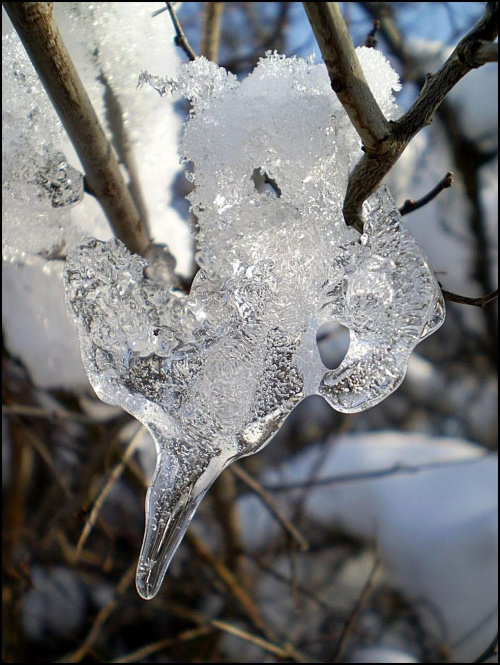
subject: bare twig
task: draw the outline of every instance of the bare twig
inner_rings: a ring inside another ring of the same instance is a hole
[[[238,601],[245,612],[256,628],[263,631],[265,635],[267,632],[267,625],[263,618],[259,609],[247,591],[245,590],[236,577],[229,569],[210,552],[201,539],[196,536],[192,531],[187,531],[186,538],[193,546],[198,556],[210,565],[217,575],[224,583],[233,597]]]
[[[275,655],[281,658],[294,660],[295,662],[308,663],[316,663],[317,661],[294,650],[290,653],[290,649],[276,644],[271,641],[263,639],[227,622],[216,619],[208,619],[199,613],[174,603],[169,606],[173,614],[190,620],[199,625],[208,625],[238,637],[246,641],[250,642]]]
[[[204,2],[202,34],[200,49],[200,53],[209,60],[217,63],[218,52],[220,40],[220,28],[224,2]]]
[[[226,472],[221,474],[212,488],[211,494],[213,499],[216,516],[220,523],[224,532],[225,548],[225,562],[237,575],[239,572],[238,568],[239,556],[241,549],[240,527],[236,507],[236,489],[233,474]]]
[[[51,454],[42,440],[33,432],[27,428],[23,428],[23,434],[28,443],[34,448],[46,464],[55,480],[60,487],[65,497],[69,499],[72,494],[68,486],[66,479],[62,476],[57,467]]]
[[[344,22],[337,3],[327,3],[305,2],[304,5],[327,67],[332,85],[362,141],[365,154],[354,168],[349,178],[343,210],[345,221],[361,232],[363,227],[362,204],[380,185],[385,175],[389,172],[414,136],[424,127],[430,123],[435,112],[451,89],[471,70],[482,65],[491,54],[492,49],[487,48],[487,44],[493,42],[498,33],[498,3],[488,3],[484,16],[460,42],[448,59],[436,74],[428,76],[419,96],[407,112],[397,121],[388,123],[371,94],[366,92],[366,80],[358,78],[360,67]]]
[[[121,460],[113,469],[108,478],[108,479],[97,498],[87,520],[77,545],[75,556],[75,563],[78,558],[85,543],[98,517],[100,511],[109,493],[123,472],[128,462],[136,450],[143,432],[144,428],[141,424],[132,438],[123,455]]]
[[[86,415],[68,411],[62,408],[52,409],[43,408],[24,404],[10,404],[6,405],[2,405],[2,414],[7,415],[24,416],[32,418],[40,418],[50,420],[68,420],[87,424],[95,422],[95,419]]]
[[[440,192],[450,187],[454,184],[453,176],[453,172],[448,172],[442,179],[427,195],[416,201],[412,199],[407,199],[404,204],[399,210],[400,214],[403,216],[423,207],[439,195]]]
[[[117,586],[115,594],[99,612],[87,636],[80,647],[73,652],[68,654],[56,662],[65,663],[77,663],[82,661],[98,639],[99,635],[104,624],[117,606],[120,598],[128,588],[132,582],[135,576],[135,562],[125,573]]]
[[[377,44],[376,34],[380,28],[380,20],[376,19],[375,18],[372,30],[369,32],[365,41],[365,46],[369,48],[374,48]]]
[[[101,205],[117,237],[123,241],[132,252],[143,254],[150,242],[147,226],[140,216],[121,174],[117,160],[63,41],[53,17],[53,2],[4,2],[3,5],[25,48],[27,53],[37,72],[51,101],[75,148],[84,168],[87,183]]]
[[[416,465],[396,463],[391,466],[380,469],[341,474],[334,476],[325,477],[265,487],[268,491],[272,492],[291,491],[310,487],[316,489],[322,486],[344,483],[373,480],[400,474],[413,474],[437,468],[476,463],[492,453],[486,452],[482,454],[468,458],[439,460],[423,464]]]
[[[484,296],[480,297],[470,297],[464,296],[451,292],[441,289],[444,298],[448,301],[482,308],[494,301],[498,298],[498,289]]]
[[[492,641],[488,646],[484,652],[473,662],[475,663],[484,663],[494,656],[498,654],[498,632]]]
[[[145,658],[165,649],[174,646],[179,643],[187,642],[214,632],[214,628],[210,626],[203,626],[186,630],[174,637],[169,637],[147,645],[133,652],[127,654],[110,662],[115,663],[129,663],[144,662]]]
[[[166,5],[176,32],[176,36],[175,41],[178,46],[185,52],[187,56],[191,61],[195,60],[197,56],[196,54],[190,45],[183,31],[177,16],[172,2],[166,2]]]
[[[355,627],[362,609],[366,603],[370,595],[374,585],[375,579],[380,568],[380,561],[377,555],[369,576],[350,616],[349,619],[345,625],[338,642],[331,660],[333,662],[337,662],[344,652],[349,638]]]
[[[239,465],[234,465],[231,468],[232,473],[245,483],[248,487],[260,497],[264,504],[275,518],[298,545],[303,552],[309,550],[309,543],[294,525],[278,507],[272,496],[251,476]]]

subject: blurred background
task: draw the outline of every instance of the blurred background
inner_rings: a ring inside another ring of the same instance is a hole
[[[156,598],[145,603],[134,588],[135,568],[143,536],[145,492],[157,457],[149,434],[128,415],[97,400],[83,372],[76,333],[66,313],[61,277],[66,251],[87,235],[107,239],[113,234],[95,199],[76,188],[79,163],[4,13],[3,32],[3,447],[3,660],[13,662],[496,662],[497,602],[497,302],[483,307],[447,302],[447,320],[440,330],[417,347],[402,386],[379,406],[354,416],[335,413],[321,398],[308,398],[294,410],[270,446],[226,470],[206,496]],[[192,186],[176,153],[187,104],[136,86],[140,72],[173,77],[187,55],[174,43],[175,31],[164,3],[60,3],[54,3],[59,28],[157,243],[167,243],[187,289],[195,273],[193,233],[196,223],[184,198]],[[498,65],[489,64],[468,74],[441,104],[433,124],[417,135],[386,180],[398,204],[427,195],[451,170],[455,184],[405,218],[445,290],[475,299],[497,288]],[[380,48],[400,76],[403,87],[396,100],[404,110],[411,105],[429,72],[435,72],[485,11],[485,3],[348,3],[340,3],[354,44]],[[322,60],[301,2],[210,3],[172,3],[190,46],[243,79],[267,50]],[[330,327],[317,333],[325,365],[337,367],[348,345],[344,330]],[[65,179],[47,194],[46,180],[32,179],[45,155],[59,152]],[[54,189],[68,195],[68,205],[54,206]]]

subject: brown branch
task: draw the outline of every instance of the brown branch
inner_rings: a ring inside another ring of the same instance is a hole
[[[248,486],[253,492],[257,494],[271,513],[284,529],[298,545],[303,552],[309,550],[309,543],[294,525],[278,507],[272,496],[251,476],[241,467],[234,464],[231,468],[232,473]]]
[[[484,307],[498,298],[498,289],[484,296],[480,297],[470,297],[464,296],[447,291],[441,288],[442,293],[446,301],[452,302],[474,306],[483,308]]]
[[[361,232],[363,228],[362,204],[380,185],[383,179],[397,161],[413,137],[424,127],[430,123],[436,110],[450,91],[469,71],[482,65],[491,54],[484,44],[494,41],[498,33],[498,3],[487,3],[485,14],[469,33],[462,39],[448,59],[436,74],[429,75],[419,95],[411,107],[398,121],[387,123],[372,97],[363,94],[366,83],[360,84],[358,80],[359,65],[351,41],[345,37],[347,29],[336,3],[306,3],[304,5],[319,45],[332,82],[332,86],[363,142],[365,154],[354,168],[349,179],[343,210],[345,221]]]
[[[275,655],[286,660],[291,659],[296,662],[305,663],[313,663],[320,662],[304,655],[294,649],[290,649],[287,645],[283,646],[276,644],[271,641],[265,640],[242,629],[230,623],[216,619],[210,619],[197,612],[182,606],[176,603],[171,603],[169,607],[172,613],[177,616],[187,619],[201,626],[207,625],[236,636],[244,640],[254,644]]]
[[[25,48],[28,55],[82,163],[88,185],[102,207],[116,236],[125,243],[131,252],[143,254],[150,242],[149,234],[145,221],[141,219],[126,184],[123,179],[117,160],[63,41],[53,17],[53,2],[4,2],[3,5]]]
[[[220,31],[222,14],[224,6],[224,2],[204,2],[202,34],[200,49],[200,54],[204,56],[210,61],[217,62],[220,39]]]
[[[201,539],[194,534],[192,530],[186,533],[186,539],[194,548],[198,556],[209,565],[223,582],[232,596],[238,601],[252,623],[257,629],[262,630],[264,634],[268,634],[267,625],[259,609],[249,594],[243,587],[233,572],[229,570],[226,565],[217,559],[208,549]]]
[[[113,663],[131,663],[144,662],[144,659],[165,649],[193,640],[197,639],[202,636],[213,633],[214,628],[210,626],[202,626],[195,628],[186,630],[180,633],[175,637],[168,637],[156,642],[151,643],[132,652],[122,656],[109,662]]]
[[[412,199],[407,199],[404,204],[399,210],[400,214],[403,216],[423,207],[439,195],[440,192],[450,187],[454,184],[453,176],[453,172],[448,172],[442,179],[427,195],[416,201]]]
[[[376,19],[375,18],[372,30],[369,32],[365,41],[365,46],[369,48],[374,48],[377,44],[376,34],[380,28],[380,20]]]
[[[131,584],[135,577],[136,567],[135,562],[124,574],[119,583],[112,598],[104,605],[97,615],[89,632],[80,647],[57,661],[59,663],[76,663],[81,662],[92,648],[99,637],[102,628],[104,624],[119,604],[120,599]]]
[[[240,526],[238,518],[238,513],[236,509],[236,489],[234,477],[231,473],[225,472],[220,475],[217,481],[212,487],[211,494],[214,504],[215,514],[224,532],[225,548],[225,563],[235,574],[239,574],[239,554],[242,548],[240,534]]]
[[[100,512],[111,490],[114,486],[125,469],[129,461],[139,445],[141,437],[143,433],[144,427],[140,425],[124,452],[120,461],[113,469],[106,482],[96,499],[77,544],[74,563],[78,561],[80,555],[83,547],[91,532],[96,522]]]
[[[380,568],[380,561],[377,555],[374,563],[367,580],[348,620],[342,632],[330,662],[337,662],[343,654],[348,641],[351,634],[354,630],[361,611],[368,599],[372,591],[377,574]]]
[[[187,56],[191,61],[195,60],[197,56],[196,54],[190,45],[183,31],[174,9],[172,2],[166,2],[166,6],[169,13],[176,32],[176,36],[175,41],[176,45],[180,47],[185,52]]]
[[[194,548],[198,556],[206,562],[214,571],[227,588],[229,592],[239,603],[241,607],[252,623],[254,627],[261,631],[270,642],[278,643],[278,639],[261,613],[260,609],[232,572],[210,552],[201,539],[196,536],[192,531],[188,531],[186,535],[187,539]],[[312,662],[303,657],[300,653],[296,651],[292,644],[287,643],[279,647],[283,653],[288,654],[284,657],[290,658],[297,662]]]

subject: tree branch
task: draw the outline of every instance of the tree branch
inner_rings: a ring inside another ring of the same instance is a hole
[[[179,47],[183,49],[187,56],[191,61],[195,60],[197,56],[196,54],[190,45],[183,31],[174,9],[172,2],[166,2],[166,6],[169,13],[176,32],[176,43]]]
[[[413,137],[424,127],[430,123],[436,110],[450,91],[471,69],[479,67],[492,56],[490,47],[486,48],[486,44],[493,41],[498,33],[498,3],[487,3],[485,14],[476,25],[459,43],[448,59],[436,74],[429,75],[418,97],[408,111],[396,122],[387,123],[377,106],[376,110],[369,97],[362,94],[366,85],[357,81],[360,67],[350,40],[345,38],[347,29],[336,3],[306,3],[304,5],[327,67],[332,85],[364,144],[365,154],[354,168],[349,179],[343,210],[345,221],[361,232],[363,228],[362,204],[380,185],[383,179],[394,165]],[[384,124],[389,129],[384,135],[381,130]]]
[[[332,88],[338,97],[368,152],[374,151],[379,154],[379,146],[385,142],[390,131],[390,127],[378,105],[367,83],[338,4],[331,2],[303,2],[304,7],[321,50],[329,75]]]
[[[453,180],[453,172],[448,172],[436,186],[422,198],[416,201],[412,199],[407,199],[404,204],[399,210],[401,217],[423,207],[439,195],[440,192],[452,186],[454,181]]]
[[[28,55],[83,165],[87,184],[100,203],[116,236],[125,243],[131,252],[143,254],[150,242],[149,234],[145,221],[141,219],[120,170],[117,160],[63,41],[53,17],[53,2],[3,2],[4,7],[25,48]]]
[[[218,52],[220,40],[220,30],[222,14],[224,2],[204,2],[203,19],[202,36],[200,48],[200,53],[206,57],[209,61],[217,62]]]
[[[447,291],[441,288],[442,293],[446,301],[452,302],[474,306],[483,308],[488,304],[494,301],[498,298],[498,289],[484,296],[480,297],[470,297],[464,296]]]

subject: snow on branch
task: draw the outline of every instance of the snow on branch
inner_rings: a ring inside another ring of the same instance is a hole
[[[65,128],[76,150],[85,170],[85,179],[89,190],[99,201],[116,235],[132,252],[143,254],[150,243],[149,234],[145,221],[141,218],[121,173],[117,160],[69,54],[65,46],[53,16],[53,3],[37,2],[4,2],[3,5]]]

